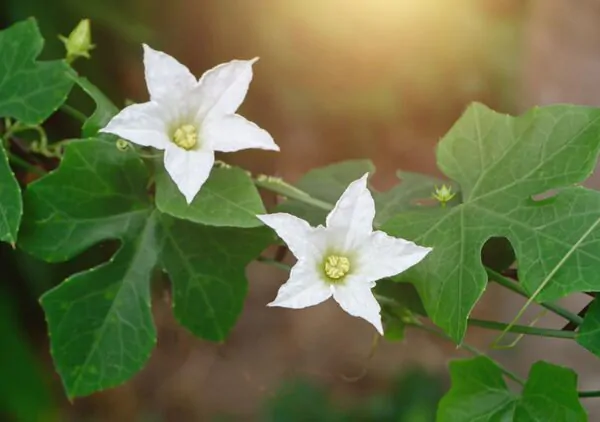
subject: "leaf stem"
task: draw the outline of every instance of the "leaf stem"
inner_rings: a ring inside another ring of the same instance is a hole
[[[330,211],[333,209],[333,205],[327,202],[314,198],[307,193],[291,185],[279,178],[264,175],[260,175],[254,179],[254,183],[258,186],[286,197],[300,201],[304,203],[326,211]]]
[[[582,391],[578,392],[578,396],[581,398],[595,398],[600,397],[600,390],[597,390],[593,391]]]
[[[77,120],[82,123],[83,123],[87,120],[87,116],[82,112],[71,106],[67,104],[63,104],[60,108],[61,111]]]
[[[256,259],[256,261],[269,265],[276,267],[285,271],[290,271],[291,267],[288,265],[280,262],[273,259],[260,256]]]
[[[418,323],[412,323],[407,325],[417,328],[435,335],[451,342],[454,343],[453,339],[441,331],[435,328],[431,327]],[[498,362],[494,360],[494,361],[494,362],[503,373],[509,378],[521,385],[525,385],[525,380],[520,377],[513,372],[506,368]],[[493,359],[486,355],[486,354],[475,347],[463,342],[462,344],[457,347],[464,349],[476,356],[486,356],[490,359]]]
[[[553,338],[574,339],[575,337],[575,332],[541,328],[519,325],[514,325],[510,326],[507,324],[499,322],[469,318],[468,323],[471,326],[475,326],[492,330],[505,331],[516,333]]]
[[[504,287],[526,298],[529,298],[529,296],[520,285],[499,273],[487,267],[486,266],[486,271],[489,277],[494,281]],[[549,303],[540,303],[541,306],[564,318],[574,324],[580,326],[583,322],[583,318],[557,305]]]

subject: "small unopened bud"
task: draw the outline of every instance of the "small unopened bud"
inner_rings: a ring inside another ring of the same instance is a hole
[[[126,151],[129,147],[130,146],[129,142],[123,139],[119,138],[116,142],[116,146],[118,150],[122,151]]]
[[[91,58],[89,52],[95,47],[91,41],[91,31],[89,19],[82,19],[79,23],[67,37],[59,35],[59,39],[64,43],[67,52],[66,57],[66,62],[71,63],[79,57]]]
[[[432,195],[435,199],[439,201],[443,208],[446,204],[446,203],[453,199],[456,194],[452,191],[452,187],[449,187],[445,185],[444,185],[440,188],[436,187],[435,190],[434,194]]]

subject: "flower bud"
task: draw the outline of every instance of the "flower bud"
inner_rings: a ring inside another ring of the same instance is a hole
[[[59,39],[64,43],[67,52],[66,57],[67,62],[71,63],[79,57],[91,58],[90,57],[89,51],[95,47],[91,42],[91,31],[89,19],[82,19],[79,23],[67,37],[59,35]]]
[[[441,203],[442,206],[445,206],[447,202],[448,202],[454,198],[455,194],[452,190],[451,186],[449,187],[444,184],[441,188],[436,187],[435,190],[434,194],[432,196]]]

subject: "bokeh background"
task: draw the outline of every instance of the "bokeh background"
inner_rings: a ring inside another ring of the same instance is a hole
[[[29,16],[36,16],[47,41],[43,56],[54,59],[65,55],[57,34],[68,34],[81,18],[91,18],[95,47],[91,60],[78,60],[76,69],[105,91],[120,108],[127,99],[146,101],[140,43],[145,42],[176,57],[198,75],[217,64],[235,58],[260,57],[242,114],[268,130],[281,147],[281,153],[246,152],[226,157],[229,162],[294,181],[311,168],[350,158],[371,158],[376,165],[375,186],[383,190],[396,183],[395,170],[400,169],[441,176],[435,165],[435,145],[471,101],[481,101],[500,111],[516,114],[531,106],[563,102],[600,106],[600,0],[327,0],[0,0],[0,29]],[[243,314],[228,341],[218,345],[198,340],[176,324],[171,315],[168,286],[156,286],[153,307],[159,334],[158,344],[147,367],[125,385],[69,404],[52,368],[44,319],[36,298],[67,275],[106,258],[106,251],[99,247],[70,263],[50,267],[4,245],[0,246],[0,418],[21,422],[72,421],[182,422],[207,421],[376,421],[433,422],[437,400],[448,388],[447,362],[463,354],[453,345],[411,330],[402,344],[382,341],[370,357],[373,329],[364,322],[346,315],[333,302],[300,311],[265,308],[286,276],[280,271],[253,263],[248,269],[250,292]],[[511,350],[491,353],[523,375],[538,357],[580,370],[581,388],[600,388],[600,365],[589,353],[563,341],[525,339]],[[477,315],[508,320],[524,302],[491,286],[477,310]],[[49,120],[49,132],[55,138],[78,135],[76,125],[68,116],[58,115]],[[485,349],[495,333],[472,331],[468,340]],[[74,91],[70,101],[85,110],[93,106],[81,93]],[[600,420],[600,407],[588,398],[589,420]],[[574,297],[566,305],[577,311],[586,304],[585,298]],[[560,329],[561,321],[544,318],[541,324]],[[600,188],[600,177],[593,176],[588,184]]]

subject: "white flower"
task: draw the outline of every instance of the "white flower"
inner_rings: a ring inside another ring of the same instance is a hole
[[[164,159],[165,168],[188,202],[192,201],[210,174],[214,161],[214,151],[229,152],[253,148],[279,151],[278,147],[267,132],[235,113],[245,97],[252,77],[252,65],[259,59],[247,60],[236,60],[219,65],[208,71],[198,80],[190,73],[189,69],[170,56],[144,45],[145,78],[150,96],[149,102],[128,106],[112,119],[102,131],[115,134],[139,145],[165,150]]]
[[[281,287],[275,300],[268,305],[292,308],[303,308],[321,303],[332,296],[348,314],[366,319],[383,335],[383,330],[380,313],[380,307],[371,290],[377,280],[399,274],[422,260],[432,250],[402,239],[392,237],[381,231],[373,231],[373,222],[375,215],[375,203],[367,187],[367,174],[350,184],[326,219],[326,226],[311,227],[306,221],[286,213],[279,213],[257,216],[267,225],[274,229],[298,260],[292,269],[288,281]]]

